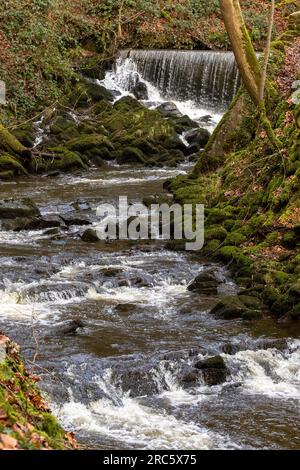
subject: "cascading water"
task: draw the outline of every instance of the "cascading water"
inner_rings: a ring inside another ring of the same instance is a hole
[[[208,114],[214,115],[214,121],[218,120],[226,109],[236,93],[240,83],[240,79],[233,53],[227,52],[197,51],[137,50],[121,51],[112,71],[108,72],[103,83],[108,88],[116,90],[122,94],[130,93],[136,84],[141,81],[147,84],[149,102],[160,103],[167,100],[174,102],[182,113],[188,115],[193,119],[198,119]]]

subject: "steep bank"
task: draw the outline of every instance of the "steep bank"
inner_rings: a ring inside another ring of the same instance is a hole
[[[283,151],[274,149],[260,126],[256,111],[246,93],[241,90],[202,153],[193,172],[188,178],[179,177],[169,185],[179,203],[201,203],[206,205],[206,243],[204,253],[228,264],[240,286],[245,287],[246,303],[237,305],[234,299],[229,299],[225,309],[220,305],[218,310],[229,317],[242,315],[245,307],[253,309],[253,318],[259,317],[266,306],[278,319],[287,321],[300,319],[300,264],[299,177],[300,173],[299,90],[299,53],[300,47],[299,32],[293,24],[291,29],[273,43],[267,97],[267,109],[276,133],[285,146]]]
[[[48,450],[52,449],[63,450],[76,448],[76,443],[71,433],[66,434],[54,417],[44,399],[37,388],[36,383],[39,379],[27,372],[17,344],[11,341],[7,337],[0,333],[0,450]]]

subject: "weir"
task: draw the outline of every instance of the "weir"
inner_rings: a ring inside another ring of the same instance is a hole
[[[240,77],[233,53],[229,52],[209,51],[183,51],[161,50],[125,50],[120,53],[115,65],[116,82],[121,88],[129,91],[138,73],[142,79],[154,86],[165,99],[180,101],[191,101],[203,107],[217,111],[223,111],[227,108],[237,91],[240,84]]]

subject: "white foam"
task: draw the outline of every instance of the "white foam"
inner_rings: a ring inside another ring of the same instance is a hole
[[[292,398],[296,399],[300,399],[300,341],[291,341],[290,346],[291,350],[287,352],[281,352],[275,349],[262,350],[256,351],[249,350],[239,352],[233,356],[224,356],[230,368],[238,367],[238,371],[234,379],[242,382],[242,388],[245,393],[263,395],[286,399]]]

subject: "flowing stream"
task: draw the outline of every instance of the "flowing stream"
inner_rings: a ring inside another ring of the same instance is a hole
[[[55,413],[66,428],[74,431],[83,445],[97,449],[235,449],[256,448],[299,449],[300,353],[299,328],[284,329],[268,318],[253,324],[215,319],[209,312],[218,299],[187,291],[187,284],[201,271],[212,268],[221,282],[218,296],[237,293],[236,286],[223,266],[211,263],[192,253],[169,251],[162,241],[85,244],[79,237],[86,227],[71,224],[63,230],[0,231],[1,276],[0,281],[0,328],[20,344],[30,367],[42,377],[41,387],[46,394]],[[164,180],[189,171],[189,163],[174,169],[139,169],[111,164],[105,169],[92,169],[81,175],[65,175],[55,178],[31,177],[0,184],[0,199],[29,197],[35,201],[43,214],[73,215],[79,212],[95,224],[95,209],[100,202],[115,202],[120,195],[127,195],[130,201],[140,201],[146,196],[162,192]],[[180,376],[196,359],[222,354],[230,373],[224,385],[208,386],[201,379],[188,385],[181,382]],[[57,329],[62,321],[78,319],[84,323],[76,335],[60,335]],[[187,97],[186,106],[193,117],[197,105],[198,117],[207,113],[207,102],[202,104],[190,96],[176,97],[178,103]],[[138,52],[137,65],[141,56],[140,75],[154,88],[157,82],[145,64],[147,53]],[[107,74],[106,83],[113,81],[123,94],[129,91],[119,83],[122,64],[118,62],[114,71]],[[177,77],[173,77],[164,96],[165,77],[161,86],[154,89],[161,100],[168,99],[175,86]],[[168,63],[177,60],[175,53],[160,52],[159,59]],[[287,339],[287,348],[277,348],[273,340]],[[225,102],[213,109],[220,114]],[[226,90],[228,75],[224,75],[227,82],[219,89]],[[216,63],[215,70],[223,70]],[[36,354],[36,364],[31,363]]]

